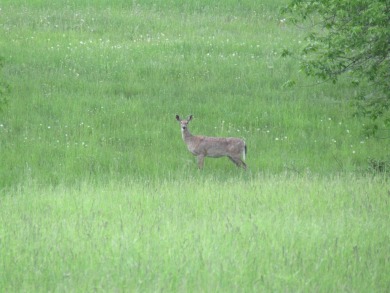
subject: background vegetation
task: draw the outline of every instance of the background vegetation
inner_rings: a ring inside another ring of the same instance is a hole
[[[388,132],[382,130],[370,137],[363,129],[371,120],[354,116],[353,97],[357,88],[341,78],[337,85],[320,83],[301,74],[297,60],[281,58],[284,48],[302,49],[305,31],[281,20],[279,10],[287,1],[111,1],[4,1],[0,5],[1,29],[0,54],[3,58],[2,79],[10,90],[6,95],[8,102],[0,114],[0,205],[2,209],[0,225],[0,287],[2,291],[211,291],[384,291],[389,291],[389,208],[388,167],[389,155]],[[226,159],[205,159],[205,170],[198,172],[194,159],[183,143],[175,114],[195,116],[189,127],[194,134],[243,137],[248,144],[247,173],[237,169]]]
[[[336,1],[332,0],[320,1],[311,1],[293,0],[284,10],[289,17],[289,21],[306,25],[306,44],[301,51],[301,68],[308,75],[317,77],[335,83],[340,75],[347,75],[353,84],[359,85],[359,92],[359,114],[371,117],[372,121],[381,120],[378,124],[390,124],[390,2],[381,0],[369,1],[364,0],[352,1]],[[373,133],[379,128],[377,124],[370,128]],[[288,55],[292,53],[287,50],[283,54]]]

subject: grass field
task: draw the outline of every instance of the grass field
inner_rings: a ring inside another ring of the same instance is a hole
[[[157,291],[178,292],[242,292],[387,292],[389,288],[389,199],[384,180],[379,178],[359,178],[348,176],[326,178],[298,176],[258,176],[247,180],[234,178],[224,181],[200,175],[182,180],[115,182],[105,185],[80,184],[77,188],[57,187],[53,189],[31,186],[26,190],[19,190],[11,196],[1,198],[1,269],[0,286],[3,292],[74,291],[81,292],[100,291],[153,292]]]
[[[279,10],[287,1],[176,1],[48,1],[44,0],[18,1],[3,0],[0,6],[0,55],[5,62],[1,76],[10,86],[9,102],[0,115],[0,292],[176,291],[291,292],[386,292],[390,291],[389,168],[388,132],[379,132],[377,136],[367,136],[363,129],[371,122],[354,115],[353,96],[359,89],[351,86],[347,77],[336,85],[318,83],[303,76],[296,60],[280,58],[283,48],[299,49],[304,31],[287,23],[280,23]],[[213,136],[236,136],[246,139],[248,172],[237,169],[226,159],[206,159],[204,171],[197,170],[195,160],[183,143],[176,115],[195,115],[189,127],[192,133]],[[289,81],[296,81],[296,87],[288,87]]]

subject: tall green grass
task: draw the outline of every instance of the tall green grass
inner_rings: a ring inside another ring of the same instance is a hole
[[[107,184],[81,183],[74,189],[58,185],[55,189],[32,184],[0,198],[2,212],[0,216],[1,260],[0,289],[5,292],[56,292],[124,291],[147,292],[163,291],[176,292],[238,292],[280,291],[323,292],[349,291],[356,292],[387,292],[389,288],[389,203],[385,179],[377,177],[334,176],[327,177],[279,175],[223,180],[201,174],[180,180],[111,182]]]
[[[190,128],[195,133],[210,135],[237,136],[245,138],[248,144],[248,164],[252,172],[267,171],[275,173],[291,170],[300,173],[308,171],[322,174],[337,172],[366,170],[369,157],[386,161],[388,154],[387,140],[367,139],[361,132],[363,121],[352,117],[353,112],[348,98],[354,94],[348,84],[330,85],[311,85],[314,81],[299,82],[299,86],[291,89],[283,86],[290,79],[301,79],[295,60],[280,59],[280,52],[285,47],[299,47],[300,32],[291,26],[279,26],[278,8],[285,2],[190,2],[130,2],[125,1],[67,2],[31,1],[17,4],[5,1],[2,7],[3,16],[1,52],[7,62],[3,72],[12,88],[9,107],[1,115],[1,187],[9,187],[22,182],[29,177],[46,184],[72,183],[81,179],[96,178],[123,178],[130,175],[136,176],[159,177],[183,168],[195,169],[191,155],[187,153],[180,138],[179,128],[174,119],[175,114],[196,116]],[[217,172],[226,172],[232,168],[227,160],[211,161],[206,161],[206,167]]]

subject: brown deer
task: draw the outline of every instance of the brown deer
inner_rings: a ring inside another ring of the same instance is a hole
[[[199,169],[202,169],[204,164],[204,158],[209,157],[216,158],[226,156],[234,163],[239,167],[243,167],[246,171],[246,165],[244,162],[247,150],[246,144],[242,139],[229,137],[229,138],[218,137],[196,136],[192,135],[189,131],[188,127],[188,123],[192,120],[192,114],[186,119],[180,119],[179,115],[176,115],[176,120],[180,122],[181,127],[182,137],[188,149],[193,155],[197,156],[198,164]]]

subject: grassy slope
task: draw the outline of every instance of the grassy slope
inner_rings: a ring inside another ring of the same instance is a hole
[[[278,25],[277,4],[244,2],[239,6],[229,2],[199,5],[189,2],[183,6],[174,2],[151,5],[117,1],[111,4],[101,1],[92,6],[82,2],[64,4],[53,2],[36,1],[25,5],[4,4],[1,51],[6,60],[5,75],[12,87],[9,107],[1,116],[1,166],[0,186],[7,187],[18,184],[30,177],[45,184],[74,183],[81,179],[122,178],[128,176],[160,177],[175,170],[194,168],[193,159],[185,150],[174,115],[196,115],[191,127],[193,133],[244,137],[249,145],[248,164],[254,174],[264,169],[273,173],[285,170],[321,173],[362,170],[367,169],[367,158],[385,159],[388,153],[388,144],[385,140],[366,139],[361,133],[362,121],[353,118],[348,99],[352,92],[346,84],[309,86],[314,81],[300,81],[298,88],[284,89],[282,84],[291,79],[304,79],[297,72],[297,63],[293,60],[280,59],[279,54],[285,46],[299,46],[299,31]],[[220,172],[229,172],[231,165],[227,160],[208,160],[205,165]]]

